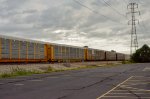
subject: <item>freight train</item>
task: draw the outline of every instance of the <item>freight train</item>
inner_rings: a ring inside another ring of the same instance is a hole
[[[123,61],[129,59],[125,57],[127,56],[127,55],[113,51],[107,51],[96,49],[88,48],[87,46],[83,47],[72,46],[60,44],[56,44],[47,42],[42,42],[31,40],[21,39],[10,37],[5,36],[1,36],[0,39],[0,60],[1,64],[3,62],[62,62],[71,61],[75,62],[86,61]]]

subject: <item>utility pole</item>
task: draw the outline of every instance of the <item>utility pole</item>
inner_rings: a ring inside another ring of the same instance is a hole
[[[138,9],[138,4],[134,3],[129,3],[129,5],[127,7],[128,11],[129,10],[131,11],[126,14],[131,14],[131,20],[128,21],[128,25],[131,25],[131,40],[130,51],[130,55],[132,55],[134,51],[136,51],[138,48],[138,42],[136,30],[136,23],[137,21],[139,25],[139,20],[135,18],[135,15],[136,13],[140,15],[140,12],[136,9]]]

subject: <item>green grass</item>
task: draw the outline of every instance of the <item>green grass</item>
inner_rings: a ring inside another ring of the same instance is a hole
[[[134,62],[130,60],[128,61],[122,61],[122,64],[130,64],[134,63]]]
[[[49,66],[43,73],[48,73],[56,71],[55,70],[54,68],[53,70],[53,68]]]
[[[12,77],[11,73],[4,73],[0,75],[0,78],[7,78]]]
[[[16,67],[18,68],[11,68],[11,72],[9,73],[2,73],[0,76],[0,78],[7,78],[11,77],[22,76],[36,74],[40,74],[41,72],[40,71],[32,70],[26,70],[22,68]]]
[[[11,72],[7,73],[0,74],[0,78],[7,78],[19,76],[26,76],[36,74],[41,74],[55,72],[60,72],[70,70],[75,70],[86,69],[91,68],[104,67],[108,67],[119,66],[117,64],[109,63],[101,66],[95,65],[82,66],[74,68],[60,69],[55,69],[51,67],[50,66],[43,71],[31,70],[27,70],[22,68],[16,67],[18,68],[11,68]]]

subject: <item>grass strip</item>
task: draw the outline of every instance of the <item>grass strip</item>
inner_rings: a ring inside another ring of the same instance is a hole
[[[4,73],[0,74],[0,78],[7,78],[19,76],[26,76],[36,74],[41,74],[55,72],[60,72],[70,70],[75,70],[86,69],[91,68],[106,67],[112,67],[117,66],[120,64],[107,63],[109,64],[99,65],[90,65],[77,67],[73,68],[61,69],[55,69],[49,66],[45,71],[32,70],[28,70],[21,68],[17,67],[15,68],[11,68],[11,72],[7,73]]]

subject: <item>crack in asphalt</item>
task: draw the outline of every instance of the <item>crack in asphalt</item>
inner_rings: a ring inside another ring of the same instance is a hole
[[[120,73],[110,76],[107,77],[99,81],[89,85],[81,87],[81,88],[67,89],[64,90],[81,90],[95,85],[103,82],[107,80],[113,80],[112,77],[115,77],[128,72],[128,71],[132,71],[138,68],[138,67],[134,68],[133,68]]]
[[[109,80],[113,80],[112,77],[116,77],[122,74],[124,74],[131,71],[135,71],[133,70],[140,68],[138,67],[140,66],[136,67],[126,70],[122,72],[120,72],[116,74],[106,77],[103,79],[94,83],[90,84],[89,85],[78,88],[72,89],[64,89],[67,90],[78,90],[76,91],[80,90],[85,89],[89,87],[91,87],[97,84],[99,84],[105,81]],[[41,77],[35,77],[21,80],[6,82],[8,83],[0,84],[0,85],[4,85],[12,83],[21,82],[31,80],[45,78],[52,76],[62,75],[71,74],[69,73],[64,73],[62,74],[48,75],[44,75]],[[142,98],[130,90],[126,89],[123,90],[126,90],[137,97],[139,99],[140,99]],[[69,95],[65,95],[57,98],[55,99],[63,99],[69,96],[70,95],[72,94],[68,94]],[[75,72],[75,73],[82,72],[84,71],[77,71],[79,72]],[[73,95],[74,92],[72,92]],[[85,72],[87,72],[86,70]]]
[[[103,82],[107,80],[113,80],[110,78],[117,75],[112,75],[114,76],[110,76],[103,79],[99,81],[89,85],[81,87],[81,88],[68,89],[64,89],[67,90],[81,90],[95,85]]]
[[[37,76],[35,77],[29,78],[22,78],[21,80],[21,78],[14,81],[9,81],[5,83],[1,83],[0,86],[3,85],[5,85],[13,83],[26,81],[39,79],[51,77],[56,76],[70,74],[68,73],[65,73],[61,74],[56,74],[48,75],[50,74],[45,75],[41,75],[42,76],[40,77],[36,77],[38,76],[41,76],[39,75],[38,74],[34,76]],[[83,71],[78,71],[75,73],[81,72]],[[5,80],[7,79],[3,79],[1,80]],[[11,80],[10,78],[9,80]],[[28,77],[28,76],[27,75],[27,77]]]
[[[65,75],[69,73],[63,73],[65,74],[60,74],[48,75],[44,75],[41,77],[36,77],[28,78],[21,80],[11,81],[5,82],[7,83],[0,84],[0,86],[3,85],[9,84],[13,83],[26,81],[31,80],[39,79],[46,78],[52,76]],[[130,69],[123,72],[118,73],[121,74],[125,73],[129,71],[132,71],[138,68],[139,67],[135,67],[135,68]],[[103,82],[103,80],[101,81],[94,83],[96,84],[89,85],[89,87],[101,82]],[[78,71],[74,73],[82,72],[83,71]],[[109,79],[111,77],[110,75]],[[108,77],[105,78],[108,79]],[[38,76],[37,74],[36,76]]]
[[[66,96],[67,95],[56,98],[57,99],[62,99],[68,97]]]
[[[113,80],[112,77],[115,77],[128,72],[128,71],[132,71],[140,67],[135,67],[133,68],[120,73],[107,77],[102,80],[99,81],[89,85],[81,87],[82,88],[70,89],[63,89],[66,90],[72,90],[77,91],[82,90],[89,87],[93,86],[97,84],[99,84],[107,80]],[[141,99],[141,97],[131,91],[130,92],[130,93],[135,95],[138,99]],[[70,95],[72,95],[70,94],[68,95],[67,95],[64,97],[62,98],[65,98],[69,96]]]
[[[123,88],[119,86],[118,87],[119,89],[128,91],[130,93],[137,97],[139,99],[141,99],[141,97],[132,91],[125,88]]]

